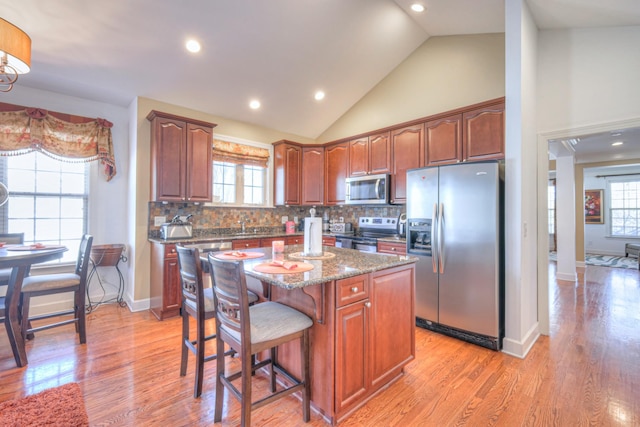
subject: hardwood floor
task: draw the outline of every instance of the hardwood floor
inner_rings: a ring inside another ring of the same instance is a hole
[[[540,338],[526,359],[522,360],[420,329],[416,337],[416,360],[408,365],[404,376],[341,424],[345,426],[561,426],[639,426],[640,419],[640,271],[590,266],[585,274],[579,273],[579,282],[555,282],[553,262],[550,266],[551,335]],[[159,322],[147,312],[137,313],[113,305],[101,307],[89,315],[87,345],[78,345],[72,326],[40,332],[27,348],[29,363],[26,368],[16,368],[4,331],[0,335],[0,401],[16,398],[70,382],[78,382],[83,392],[91,425],[163,426],[212,425],[213,421],[215,362],[205,365],[206,375],[202,398],[193,399],[194,363],[191,355],[187,377],[179,377],[180,348],[180,322],[178,318]],[[327,426],[315,411],[309,424],[302,423],[300,402],[292,396],[254,412],[253,426]],[[222,426],[234,426],[239,424],[239,406],[235,399],[226,398]],[[266,384],[259,374],[257,392],[263,391]]]

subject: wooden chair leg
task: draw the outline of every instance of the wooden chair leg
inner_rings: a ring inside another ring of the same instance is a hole
[[[204,325],[200,324],[200,322],[197,322],[196,353],[196,373],[194,393],[194,397],[196,398],[200,396],[202,392],[204,371],[205,346],[204,331]]]
[[[182,311],[182,336],[181,351],[181,355],[180,376],[185,376],[187,371],[188,357],[189,348],[187,346],[186,341],[189,341],[189,316],[184,308]]]
[[[242,367],[241,376],[241,427],[247,427],[251,426],[252,395],[251,390],[252,373],[251,356],[250,354],[243,354],[241,362]]]
[[[79,340],[80,344],[86,344],[86,318],[84,293],[79,290],[75,292],[75,315],[77,320],[76,325],[77,332],[79,335]]]
[[[310,381],[310,362],[309,360],[310,356],[309,343],[309,330],[306,329],[301,340],[301,371],[302,381],[304,381],[303,397],[302,401],[303,407],[303,418],[304,422],[309,422],[310,418],[310,396],[311,392]]]
[[[222,418],[224,387],[221,378],[225,376],[225,357],[216,357],[216,394],[215,399],[214,422],[220,422]],[[219,338],[220,334],[220,330],[218,326],[216,328],[216,354],[220,355],[224,355],[224,342]]]
[[[271,364],[270,365],[270,382],[271,392],[275,394],[276,388],[276,373],[274,367],[274,366],[277,362],[277,348],[275,347],[270,349]]]
[[[33,334],[28,334],[27,330],[31,328],[31,324],[29,320],[29,311],[30,297],[26,294],[20,294],[20,300],[19,309],[21,317],[20,323],[23,337],[25,340],[33,338]]]

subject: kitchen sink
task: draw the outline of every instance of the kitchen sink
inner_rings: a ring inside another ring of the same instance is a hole
[[[223,242],[219,241],[214,242],[205,242],[189,244],[185,245],[185,247],[190,248],[197,248],[201,252],[214,252],[232,249],[232,245],[230,241]]]

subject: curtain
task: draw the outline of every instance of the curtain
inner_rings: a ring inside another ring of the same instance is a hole
[[[61,161],[74,161],[85,162],[99,160],[104,167],[103,172],[107,181],[111,180],[116,173],[116,169],[111,131],[112,123],[104,119],[89,119],[75,117],[77,122],[67,121],[54,116],[46,110],[34,108],[27,108],[15,111],[0,111],[0,155],[4,156],[25,154],[32,151],[37,151]]]
[[[269,158],[269,152],[267,149],[218,140],[213,139],[213,160],[218,161],[230,162],[230,163],[267,167]]]

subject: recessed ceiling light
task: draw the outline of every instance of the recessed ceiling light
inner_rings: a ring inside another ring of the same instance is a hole
[[[615,146],[620,146],[624,144],[622,141],[616,141],[618,142],[614,142],[610,145]]]
[[[199,42],[193,39],[191,39],[186,42],[186,47],[189,52],[196,53],[200,51],[201,50],[201,46]]]
[[[325,95],[326,94],[322,91],[320,90],[315,93],[314,98],[319,101],[323,99],[324,99]]]
[[[415,12],[422,12],[426,9],[425,8],[422,4],[416,3],[415,3],[411,5],[411,9]]]
[[[249,104],[250,108],[253,109],[259,109],[261,105],[260,101],[256,100],[251,100]]]

